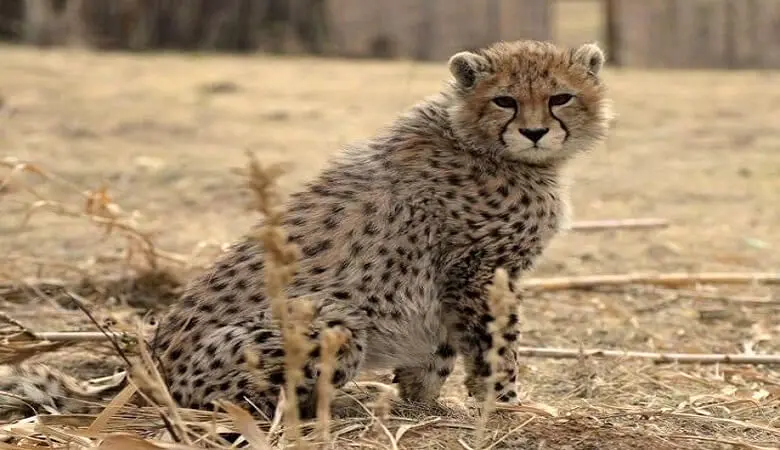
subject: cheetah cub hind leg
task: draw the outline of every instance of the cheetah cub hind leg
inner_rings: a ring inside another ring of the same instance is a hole
[[[309,337],[313,346],[309,352],[303,368],[303,378],[296,388],[300,414],[303,419],[315,418],[318,399],[317,382],[320,376],[323,357],[321,336],[327,331],[334,331],[342,335],[343,340],[340,347],[335,352],[331,377],[329,381],[333,388],[339,389],[358,376],[360,369],[365,358],[366,334],[360,322],[361,315],[355,312],[352,307],[326,302],[315,302],[315,317],[309,329]],[[286,378],[284,371],[284,354],[280,340],[270,340],[259,348],[261,361],[271,355],[282,355],[270,363],[275,367],[269,374],[265,381],[277,390],[283,389]]]
[[[181,351],[164,351],[161,357],[167,367],[169,389],[174,399],[181,407],[208,408],[214,400],[225,399],[245,404],[251,412],[257,408],[268,419],[275,413],[280,392],[286,385],[288,376],[285,365],[286,354],[278,324],[269,317],[259,314],[251,319],[240,319],[230,324],[216,328],[200,335],[189,355]],[[302,363],[302,378],[295,387],[301,417],[308,419],[315,417],[317,400],[317,386],[323,355],[319,340],[326,329],[340,332],[345,340],[336,351],[330,382],[337,390],[356,377],[363,362],[366,343],[365,331],[359,321],[359,315],[343,305],[315,301],[315,314],[307,331],[311,346]],[[249,368],[245,357],[247,353],[256,355],[258,366]]]

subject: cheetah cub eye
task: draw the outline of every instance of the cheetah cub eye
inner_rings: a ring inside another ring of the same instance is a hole
[[[493,98],[493,103],[502,108],[510,108],[514,109],[517,107],[517,103],[515,99],[511,97],[507,96],[501,96]]]
[[[548,102],[551,107],[568,105],[575,97],[574,95],[566,93],[562,93],[564,94],[559,94],[551,96]]]

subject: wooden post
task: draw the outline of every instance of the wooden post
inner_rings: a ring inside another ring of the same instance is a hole
[[[552,39],[552,24],[553,2],[548,0],[501,0],[501,16],[500,39],[505,40],[531,39],[544,41]]]
[[[416,35],[417,40],[412,56],[414,59],[423,60],[427,60],[431,59],[432,51],[431,39],[434,34],[434,30],[436,26],[436,18],[434,14],[434,7],[433,2],[436,0],[421,0],[423,5],[421,13],[422,21],[419,23]]]
[[[25,12],[25,4],[24,0],[0,0],[0,40],[21,40],[23,33],[24,20]]]
[[[603,4],[605,20],[605,38],[608,55],[607,59],[611,65],[619,67],[623,65],[622,55],[621,54],[622,50],[620,29],[618,21],[618,8],[619,2],[615,0],[605,0],[601,3]]]

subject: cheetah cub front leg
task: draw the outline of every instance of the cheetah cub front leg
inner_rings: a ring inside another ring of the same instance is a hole
[[[469,395],[480,402],[485,400],[488,389],[488,382],[492,383],[494,395],[498,401],[515,404],[519,402],[517,390],[517,354],[513,347],[519,333],[517,313],[511,313],[505,325],[499,330],[506,344],[496,349],[498,357],[495,366],[496,371],[494,375],[489,359],[489,351],[493,348],[494,340],[489,330],[489,324],[496,319],[489,313],[486,299],[486,287],[481,288],[477,286],[466,288],[466,292],[456,297],[450,297],[445,300],[447,309],[444,322],[449,326],[455,348],[462,355],[466,373],[465,386]]]

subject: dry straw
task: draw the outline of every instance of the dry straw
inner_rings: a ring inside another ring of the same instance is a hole
[[[483,448],[552,448],[569,445],[602,449],[606,441],[616,448],[647,447],[661,450],[706,445],[754,449],[778,449],[780,424],[775,413],[780,407],[780,374],[771,367],[775,355],[659,354],[601,349],[520,348],[521,354],[548,359],[594,357],[613,358],[610,363],[593,364],[588,382],[593,389],[570,388],[573,393],[588,391],[595,397],[578,400],[576,395],[556,395],[555,408],[545,405],[509,407],[485,405],[484,412],[494,408],[494,415],[475,418],[457,402],[431,411],[407,407],[386,398],[391,389],[381,388],[379,400],[372,393],[354,397],[361,405],[374,404],[373,411],[365,406],[355,409],[353,398],[337,392],[327,383],[318,383],[317,423],[296,420],[295,393],[288,384],[279,407],[287,412],[259,422],[234,404],[219,403],[224,412],[195,411],[176,407],[144,346],[134,346],[129,387],[118,394],[99,415],[57,415],[28,418],[0,425],[1,446],[26,449],[39,448],[232,448],[218,433],[237,432],[255,449],[280,448],[303,443],[303,437],[337,448],[471,448],[466,441]],[[0,163],[8,172],[0,178],[4,200],[18,192],[33,196],[19,223],[25,224],[35,213],[46,211],[102,227],[106,232],[117,233],[126,240],[127,255],[141,254],[149,267],[170,264],[181,267],[190,265],[192,258],[161,250],[139,226],[136,216],[119,208],[105,187],[89,191],[58,177],[38,165],[7,158]],[[266,279],[290,356],[312,343],[299,340],[310,316],[304,299],[286,299],[284,291],[294,275],[298,252],[288,243],[281,225],[282,211],[274,182],[280,173],[275,166],[264,168],[250,163],[250,186],[266,206],[257,208],[267,216],[257,236],[269,252]],[[740,308],[773,308],[777,302],[771,298],[740,297],[678,289],[688,285],[777,283],[777,274],[727,274],[628,274],[574,278],[525,280],[523,288],[556,291],[651,284],[664,286],[667,291],[702,299],[721,299]],[[30,330],[14,319],[10,308],[0,332],[0,355],[7,361],[19,361],[55,350],[62,352],[81,344],[128,338],[126,333],[82,331]],[[9,278],[0,285],[0,298],[37,307],[35,300],[47,297],[52,290],[71,291],[78,281],[37,277]],[[575,224],[574,230],[650,229],[665,223],[636,220]],[[79,203],[67,204],[47,198],[24,178],[37,177],[60,190],[78,194]],[[332,349],[340,345],[340,336],[324,332],[320,344],[323,348],[319,369],[324,380],[333,368]],[[491,308],[502,308],[503,279],[496,273],[491,294]],[[300,358],[284,362],[289,373],[300,369]],[[540,387],[531,376],[525,382],[530,393]],[[61,264],[54,258],[38,262],[43,266]],[[497,319],[493,334],[502,323]]]
[[[127,242],[126,259],[130,259],[137,253],[141,253],[149,266],[156,269],[159,259],[181,264],[186,263],[186,257],[157,248],[149,234],[139,228],[136,215],[126,212],[114,201],[105,185],[93,190],[86,190],[46,170],[39,165],[9,157],[0,160],[0,166],[9,170],[5,177],[0,177],[0,192],[12,185],[19,185],[34,199],[29,204],[18,226],[23,229],[37,212],[48,211],[59,216],[80,219],[86,219],[101,228],[108,235],[118,230],[125,238]],[[24,175],[32,175],[43,179],[61,191],[76,194],[84,202],[80,205],[71,205],[48,198],[31,184],[19,179]]]
[[[296,245],[290,242],[283,227],[284,211],[279,193],[275,188],[276,180],[284,173],[280,165],[263,167],[252,154],[248,153],[249,160],[248,175],[248,184],[255,196],[257,210],[262,213],[264,219],[262,226],[254,232],[254,236],[262,243],[265,253],[264,273],[266,294],[270,300],[273,314],[281,329],[285,356],[285,399],[287,406],[285,410],[286,429],[290,442],[297,448],[306,448],[300,434],[300,422],[296,387],[304,381],[303,370],[310,352],[315,347],[308,337],[313,317],[313,307],[310,302],[300,298],[289,300],[286,296],[286,289],[293,280],[297,267],[300,251]]]
[[[338,350],[347,342],[347,337],[342,331],[334,329],[327,329],[322,334],[320,346],[321,346],[321,363],[319,369],[319,376],[316,387],[317,399],[317,418],[322,442],[327,443],[331,441],[330,431],[331,409],[331,402],[334,392],[334,388],[330,381],[336,368],[336,361]]]

